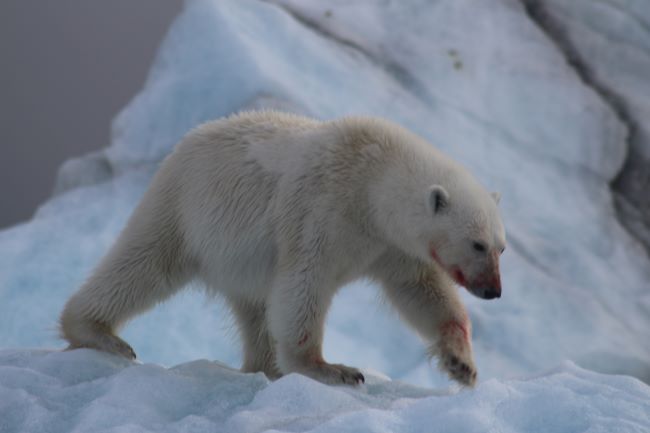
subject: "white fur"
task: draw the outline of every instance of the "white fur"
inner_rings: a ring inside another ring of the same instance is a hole
[[[90,347],[134,357],[133,350],[114,333],[129,319],[171,296],[192,278],[201,279],[210,290],[226,295],[238,320],[245,348],[244,371],[262,371],[271,377],[296,371],[328,383],[357,383],[363,377],[353,368],[325,363],[321,351],[325,315],[335,293],[345,283],[365,276],[380,281],[386,295],[407,321],[429,342],[431,353],[440,357],[440,366],[461,383],[473,385],[476,375],[471,353],[469,321],[448,272],[461,268],[470,281],[495,270],[494,252],[502,249],[506,241],[494,199],[468,172],[420,138],[385,120],[349,117],[328,123],[276,112],[250,112],[204,124],[188,134],[164,163],[114,246],[79,291],[70,298],[61,316],[61,332],[73,347]],[[444,206],[432,210],[432,190],[444,197]],[[483,256],[472,249],[472,241],[478,239],[489,248]]]

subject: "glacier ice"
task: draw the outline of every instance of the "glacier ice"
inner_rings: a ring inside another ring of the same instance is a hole
[[[531,13],[564,52],[567,58],[578,70],[583,80],[614,108],[621,120],[627,124],[629,133],[627,139],[629,149],[624,167],[613,183],[617,205],[624,224],[650,250],[650,200],[648,192],[650,188],[650,83],[647,78],[650,73],[650,2],[642,0],[614,0],[600,1],[578,0],[570,2],[559,0],[525,0]]]
[[[548,36],[529,18],[521,1],[415,0],[406,4],[376,0],[319,2],[315,1],[190,0],[167,34],[144,88],[114,120],[112,144],[102,152],[64,164],[54,197],[40,208],[32,220],[0,233],[0,347],[63,348],[56,331],[57,313],[118,234],[160,162],[182,135],[199,123],[242,109],[273,107],[326,119],[349,114],[366,114],[387,117],[419,133],[472,170],[487,187],[500,191],[509,244],[502,263],[504,294],[498,302],[487,302],[464,295],[474,326],[474,344],[480,379],[495,387],[507,386],[487,379],[505,379],[550,368],[566,359],[599,372],[629,374],[650,383],[650,291],[650,265],[645,251],[618,223],[609,186],[626,158],[626,127],[607,103],[582,80]],[[427,361],[422,343],[379,301],[371,284],[362,281],[344,289],[336,299],[326,325],[325,355],[329,360],[381,371],[396,379],[425,386],[445,386],[449,382]],[[225,307],[188,291],[131,322],[122,333],[143,360],[168,366],[200,358],[217,359],[235,368],[240,361],[239,346]]]
[[[471,392],[452,390],[437,392],[400,382],[394,382],[366,372],[367,383],[357,388],[327,386],[295,373],[270,383],[262,373],[244,374],[225,366],[205,360],[198,360],[167,368],[152,364],[136,364],[111,355],[83,349],[69,352],[0,350],[0,429],[3,433],[26,432],[52,433],[121,432],[220,432],[229,433],[252,432],[374,432],[397,433],[442,431],[464,433],[494,431],[530,432],[641,432],[650,430],[650,387],[631,377],[602,375],[584,370],[568,362],[536,376],[500,381],[488,379]]]

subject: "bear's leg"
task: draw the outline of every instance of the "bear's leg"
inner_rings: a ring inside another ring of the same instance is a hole
[[[152,226],[152,236],[144,236],[145,230],[141,230],[137,236],[130,232],[135,228],[130,225],[90,277],[74,295],[68,300],[60,317],[60,328],[62,336],[70,343],[68,348],[91,348],[121,355],[129,359],[136,358],[132,348],[115,334],[124,323],[136,315],[165,300],[179,289],[186,280],[179,246],[172,241],[172,230]]]
[[[287,271],[277,277],[272,289],[269,301],[269,325],[276,344],[277,365],[284,374],[297,372],[327,384],[358,384],[366,381],[358,369],[339,364],[330,364],[324,361],[322,354],[322,346],[324,319],[335,290],[327,290],[323,287],[319,287],[318,266],[312,263],[300,263],[294,268],[301,271]]]
[[[436,286],[421,282],[417,283],[391,286],[385,286],[385,291],[392,303],[406,320],[424,337],[430,342],[429,354],[438,357],[440,369],[447,373],[450,378],[466,386],[475,386],[477,374],[473,358],[471,342],[471,324],[467,314],[452,284]]]
[[[276,358],[272,340],[267,325],[266,309],[263,303],[254,303],[243,301],[231,300],[230,303],[235,314],[243,342],[244,356],[243,365],[241,369],[244,372],[264,372],[269,379],[277,379],[283,375],[276,366]]]
[[[431,356],[437,356],[439,360],[439,367],[453,379],[466,386],[474,386],[477,375],[472,353],[471,338],[471,323],[458,294],[458,290],[447,276],[434,265],[423,264],[414,259],[403,256],[382,258],[375,268],[374,277],[379,279],[387,297],[399,312],[402,317],[430,343],[429,352]]]
[[[477,376],[476,368],[473,359],[471,341],[471,322],[466,318],[453,317],[438,326],[439,337],[437,342],[432,345],[429,350],[431,356],[438,356],[440,369],[444,371],[453,379],[464,385],[470,386],[474,386],[476,382]]]

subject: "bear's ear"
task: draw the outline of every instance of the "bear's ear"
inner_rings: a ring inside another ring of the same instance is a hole
[[[442,186],[438,185],[432,185],[428,190],[427,196],[427,200],[428,206],[432,213],[435,214],[439,212],[448,205],[449,195],[447,191]]]
[[[500,202],[501,194],[498,192],[491,192],[491,195],[496,204],[498,204]]]

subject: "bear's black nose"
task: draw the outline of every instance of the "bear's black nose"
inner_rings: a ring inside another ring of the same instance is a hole
[[[501,290],[494,288],[485,288],[483,292],[483,298],[485,299],[489,299],[500,298],[501,294]]]

